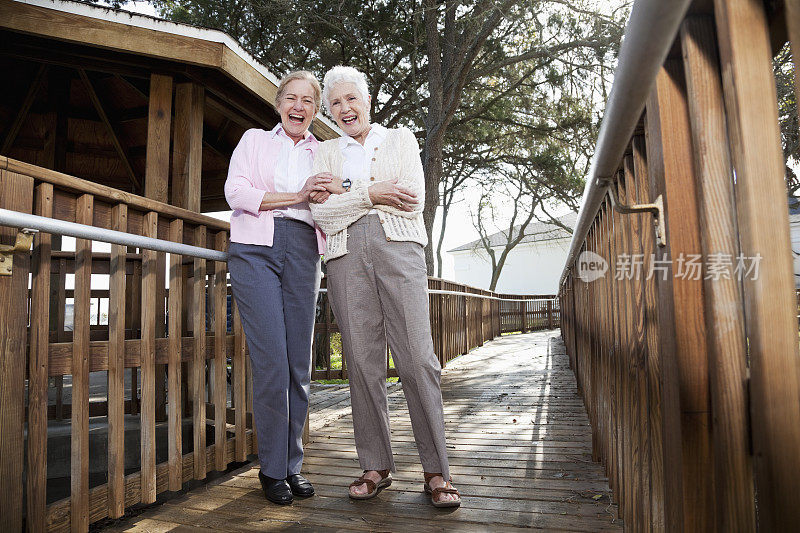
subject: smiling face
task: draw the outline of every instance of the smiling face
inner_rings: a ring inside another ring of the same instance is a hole
[[[311,123],[316,113],[315,95],[314,90],[310,83],[306,80],[298,79],[288,83],[278,106],[284,132],[297,143],[303,138]]]
[[[330,89],[328,97],[330,112],[339,127],[348,135],[363,144],[370,127],[369,107],[370,99],[365,100],[354,83],[340,82]]]

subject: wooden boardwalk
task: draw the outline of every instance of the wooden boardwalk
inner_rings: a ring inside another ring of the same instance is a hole
[[[580,531],[617,531],[623,529],[601,466],[591,461],[591,429],[557,332],[541,332],[499,338],[450,363],[444,372],[442,384],[453,480],[462,492],[462,508],[455,510],[433,509],[422,492],[422,474],[400,385],[391,386],[390,405],[394,451],[398,470],[393,485],[372,501],[354,502],[347,497],[347,484],[360,473],[355,452],[347,388],[315,389],[312,401],[311,441],[307,446],[303,472],[316,486],[317,496],[282,508],[266,502],[260,489],[255,465],[247,467],[113,526],[114,531],[368,530],[373,531],[500,531],[523,527]]]

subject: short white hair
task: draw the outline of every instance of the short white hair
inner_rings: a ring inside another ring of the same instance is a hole
[[[365,102],[369,102],[369,97],[367,80],[365,74],[353,67],[337,65],[333,67],[325,74],[323,83],[322,100],[328,110],[330,111],[330,106],[329,95],[332,88],[339,83],[351,83],[355,85]]]

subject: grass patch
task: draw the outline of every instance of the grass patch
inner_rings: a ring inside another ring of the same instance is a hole
[[[313,380],[317,383],[324,384],[347,384],[349,380],[343,379],[320,379],[318,380]],[[387,383],[397,383],[399,378],[397,377],[390,377],[386,379]]]

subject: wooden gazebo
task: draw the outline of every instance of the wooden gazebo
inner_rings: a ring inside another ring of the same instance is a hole
[[[229,320],[225,262],[183,255],[165,253],[114,244],[109,252],[92,251],[92,240],[77,238],[74,250],[63,250],[61,235],[42,232],[35,237],[32,257],[27,249],[2,253],[10,275],[0,276],[0,473],[0,512],[4,530],[63,528],[86,531],[89,523],[105,516],[119,517],[130,504],[154,502],[157,494],[246,458],[254,450],[254,434],[245,410],[248,396],[244,340],[238,320]],[[224,33],[76,2],[1,0],[0,5],[0,66],[5,74],[0,110],[0,205],[2,209],[222,251],[226,248],[229,224],[201,213],[228,209],[223,191],[230,155],[246,128],[272,128],[280,118],[274,107],[278,79]],[[322,140],[338,136],[333,124],[320,117],[312,124],[312,132]],[[0,225],[0,245],[14,244],[19,229]],[[100,370],[108,373],[99,399],[94,389]],[[62,473],[54,472],[59,447],[66,458]],[[91,305],[101,302],[109,317],[102,321]],[[53,441],[57,424],[65,428],[65,441]],[[58,384],[68,375],[69,393],[62,398]],[[124,449],[133,434],[141,443]],[[98,286],[98,275],[107,279],[108,286]],[[56,404],[47,398],[58,388]],[[98,423],[107,434],[98,439]],[[74,318],[64,316],[71,304]],[[228,386],[228,360],[233,370]]]

